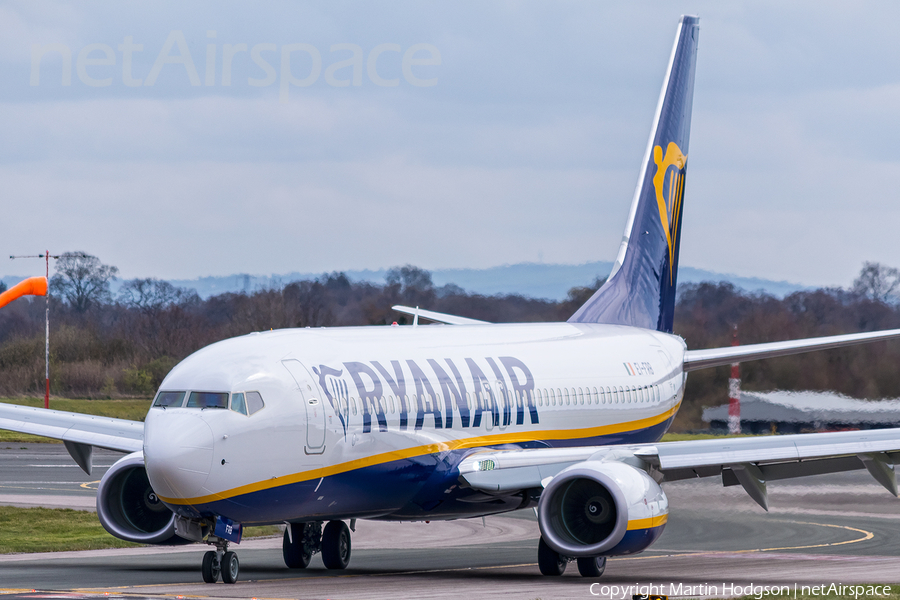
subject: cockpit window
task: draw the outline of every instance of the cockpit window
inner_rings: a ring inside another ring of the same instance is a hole
[[[228,406],[228,393],[204,392],[191,392],[187,403],[187,407],[204,408],[217,408],[226,409]]]
[[[253,414],[258,411],[264,408],[264,403],[262,398],[259,392],[247,392],[246,395],[247,404],[249,409],[249,414]]]
[[[247,415],[248,413],[244,395],[243,393],[233,393],[231,400],[231,410],[242,414]]]
[[[185,391],[160,391],[157,396],[153,404],[154,407],[178,407],[182,406],[185,395]]]

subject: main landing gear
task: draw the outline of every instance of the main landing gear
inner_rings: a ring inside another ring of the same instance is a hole
[[[578,572],[584,577],[589,577],[596,578],[601,576],[605,570],[606,562],[606,557],[584,557],[575,559],[561,555],[547,545],[541,536],[538,548],[538,562],[539,568],[542,574],[548,576],[559,576],[564,573],[569,562],[573,560],[577,560]]]
[[[351,552],[351,529],[355,529],[355,519],[349,528],[343,521],[331,521],[326,524],[323,530],[321,521],[301,523],[289,523],[284,533],[283,542],[283,556],[286,567],[293,569],[302,569],[308,566],[313,555],[321,551],[324,566],[329,569],[345,569],[349,564]]]
[[[216,583],[220,576],[224,583],[232,584],[237,582],[240,568],[239,560],[235,552],[227,550],[228,542],[220,538],[209,537],[208,543],[216,546],[216,550],[211,550],[205,553],[203,557],[201,570],[204,582],[209,583]]]

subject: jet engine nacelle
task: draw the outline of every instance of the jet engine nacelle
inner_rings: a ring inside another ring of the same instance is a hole
[[[637,553],[649,547],[662,534],[668,513],[668,501],[662,489],[647,473],[623,463],[613,462],[586,461],[566,468],[551,480],[542,493],[539,505],[539,524],[544,541],[553,549],[562,555],[572,557],[611,556]]]
[[[146,544],[162,544],[166,545],[190,543],[175,534],[174,513],[161,502],[151,487],[145,470],[142,452],[136,452],[126,456],[115,463],[106,473],[100,481],[96,500],[97,514],[102,525],[113,536],[128,541]]]

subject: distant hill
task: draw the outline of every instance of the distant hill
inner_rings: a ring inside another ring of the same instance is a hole
[[[590,285],[598,277],[606,277],[613,264],[607,260],[577,265],[523,263],[480,269],[439,269],[431,271],[434,284],[438,287],[453,283],[468,292],[486,295],[515,294],[531,297],[558,300],[565,298],[570,287]],[[228,292],[250,292],[262,288],[283,285],[289,282],[320,277],[323,273],[304,273],[295,272],[281,275],[258,275],[240,274],[218,277],[205,277],[187,280],[171,280],[172,285],[195,289],[202,298]],[[679,283],[695,283],[705,281],[727,281],[746,291],[763,291],[780,298],[808,287],[799,284],[726,274],[683,266],[679,270]],[[383,283],[387,269],[373,270],[349,270],[344,272],[351,280]],[[25,277],[6,276],[1,280],[8,285],[14,285]]]
[[[605,260],[577,265],[523,263],[493,267],[485,269],[438,269],[431,271],[433,281],[437,287],[454,283],[469,292],[486,295],[505,294],[518,294],[531,297],[558,300],[565,298],[570,288],[591,284],[598,276],[605,277],[611,269],[612,263]],[[207,277],[191,280],[172,280],[174,285],[196,289],[202,297],[228,292],[252,291],[259,288],[283,284],[294,281],[319,277],[322,273],[295,273],[281,275],[265,276],[251,275],[236,275],[224,277]],[[794,283],[738,276],[682,266],[679,270],[679,282],[684,283],[696,283],[704,281],[727,281],[744,290],[753,292],[761,290],[780,298],[808,287]],[[346,270],[346,275],[354,281],[367,281],[383,283],[387,269],[373,270]]]

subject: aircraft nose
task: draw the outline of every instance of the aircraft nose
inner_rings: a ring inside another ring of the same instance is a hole
[[[163,498],[185,499],[205,495],[203,487],[208,478],[213,458],[214,440],[210,427],[200,416],[179,410],[151,410],[145,422],[144,443],[144,457],[147,474],[154,491]]]

